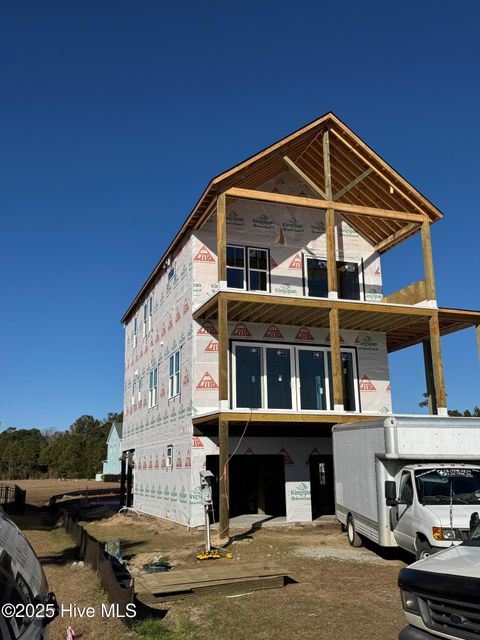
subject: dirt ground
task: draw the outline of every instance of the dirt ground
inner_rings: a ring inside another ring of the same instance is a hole
[[[93,480],[80,479],[70,480],[46,479],[40,480],[16,480],[8,481],[9,484],[16,484],[28,492],[26,498],[28,504],[36,506],[41,506],[47,503],[51,496],[56,495],[70,491],[78,491],[88,489],[111,488],[115,488],[119,487],[119,483],[97,482]]]
[[[353,637],[357,640],[395,640],[405,623],[396,582],[400,568],[412,559],[395,551],[383,552],[373,545],[359,549],[350,548],[338,526],[333,523],[322,527],[292,527],[245,532],[228,547],[235,557],[231,560],[223,558],[212,562],[273,562],[284,570],[292,582],[283,588],[252,592],[235,597],[211,595],[165,603],[166,615],[162,624],[163,630],[156,627],[148,633],[140,634],[126,627],[121,621],[96,617],[92,619],[58,619],[50,625],[50,640],[65,639],[66,627],[71,623],[81,640],[136,639],[140,637],[182,640],[252,640],[315,639],[330,640]],[[198,566],[195,555],[202,547],[203,533],[145,516],[116,516],[85,525],[99,540],[120,539],[123,556],[129,560],[133,575],[140,570],[143,563],[162,556],[168,558],[174,569]],[[87,567],[72,566],[74,555],[73,542],[61,529],[44,526],[39,516],[18,519],[42,561],[50,586],[61,602],[99,607],[106,599],[96,575]],[[36,500],[48,501],[48,487],[29,487]],[[64,483],[54,482],[51,493],[59,493],[58,486]]]

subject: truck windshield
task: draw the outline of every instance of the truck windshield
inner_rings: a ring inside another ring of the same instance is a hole
[[[453,504],[480,504],[480,469],[475,469],[462,467],[456,468],[450,468],[442,467],[433,469],[420,469],[415,471],[415,477],[419,502],[426,504],[449,504],[451,499]]]

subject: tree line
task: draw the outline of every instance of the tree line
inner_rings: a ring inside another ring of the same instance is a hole
[[[112,423],[123,419],[123,413],[109,413],[105,418],[100,420],[88,415],[81,416],[65,431],[30,429],[7,428],[0,433],[0,478],[10,480],[48,477],[57,478],[92,478],[102,470],[102,464],[108,451],[106,442]]]

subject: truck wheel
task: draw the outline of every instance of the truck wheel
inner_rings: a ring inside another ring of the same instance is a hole
[[[347,537],[349,544],[353,547],[362,547],[362,539],[356,531],[353,518],[352,516],[349,516],[347,523]]]
[[[417,538],[416,543],[416,560],[420,560],[429,557],[433,553],[431,545],[425,540],[421,540]]]

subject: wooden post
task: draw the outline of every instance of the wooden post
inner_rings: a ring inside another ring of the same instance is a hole
[[[430,229],[430,221],[424,221],[421,226],[422,252],[423,250],[424,267],[426,288],[427,300],[436,302],[436,294],[434,274],[432,251]]]
[[[219,381],[219,392],[220,410],[228,409],[228,390],[229,387],[228,380],[228,312],[227,302],[220,294],[218,301],[218,359]],[[226,402],[227,406],[221,406]]]
[[[335,215],[333,207],[326,210],[326,239],[327,261],[328,297],[334,299],[338,298],[337,287],[336,250],[335,241]],[[323,133],[323,156],[324,168],[325,190],[327,200],[332,201],[332,196],[331,169],[330,162],[329,131],[327,127]]]
[[[433,415],[437,414],[437,404],[435,388],[435,382],[432,361],[432,353],[430,341],[431,340],[427,339],[423,341],[423,350],[427,396],[429,413]]]
[[[219,536],[220,540],[228,540],[229,536],[229,488],[228,465],[229,433],[228,421],[221,418],[219,421],[219,507]]]
[[[475,330],[476,330],[477,342],[478,354],[480,360],[480,324],[477,324]]]
[[[226,286],[227,277],[226,272],[226,197],[225,193],[220,193],[217,198],[217,208],[216,212],[217,216],[217,252],[218,274],[218,278],[220,289],[222,285]]]
[[[430,317],[429,324],[431,354],[435,387],[435,391],[437,403],[437,413],[440,415],[447,415],[446,394],[445,387],[443,366],[441,349],[440,332],[438,313],[437,311]]]
[[[341,354],[340,342],[339,319],[339,313],[337,308],[332,308],[329,312],[330,345],[331,351],[331,362],[332,374],[334,411],[344,411],[343,388],[343,378]]]

